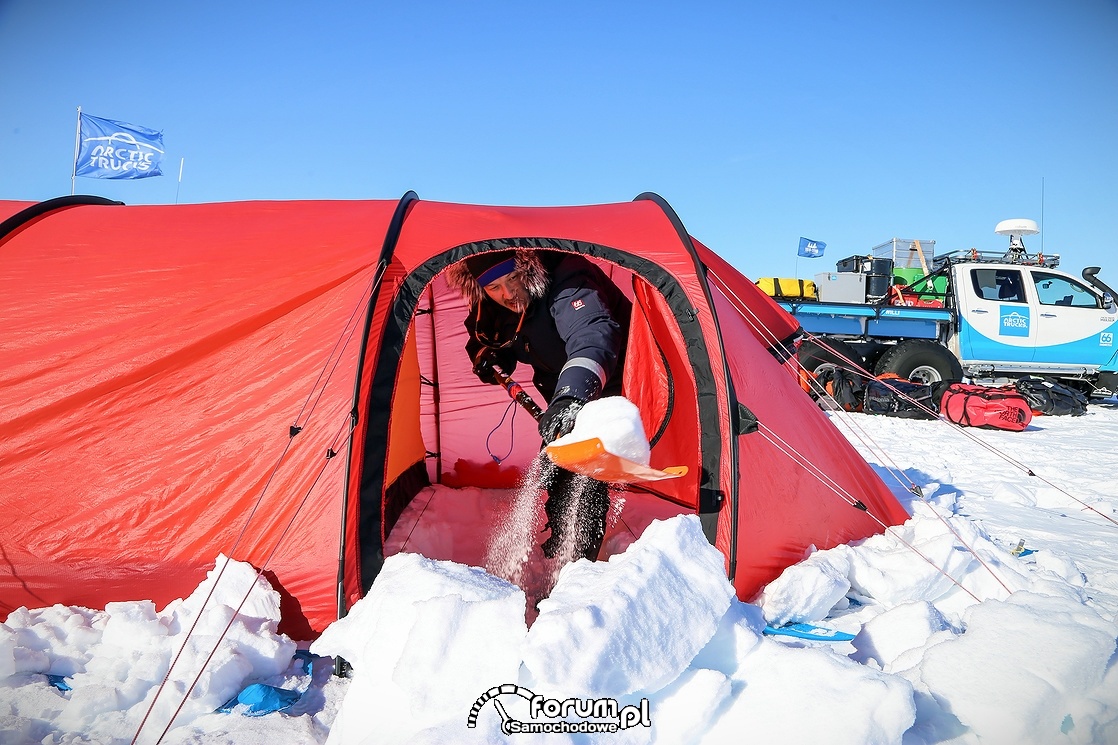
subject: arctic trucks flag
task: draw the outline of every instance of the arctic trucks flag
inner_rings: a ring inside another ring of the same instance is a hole
[[[162,132],[136,125],[79,113],[79,148],[75,166],[75,175],[95,178],[118,179],[136,179],[162,175],[160,165],[164,153]]]
[[[822,256],[826,247],[826,243],[815,241],[802,237],[799,240],[798,256],[817,258]]]

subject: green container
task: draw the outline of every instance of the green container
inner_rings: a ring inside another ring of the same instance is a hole
[[[939,300],[943,302],[947,287],[947,277],[942,275],[934,278],[931,282],[931,287],[926,283],[922,283],[920,290],[930,293],[919,295],[924,300]],[[901,280],[903,284],[908,285],[925,276],[923,268],[905,268],[895,267],[893,271],[894,277]]]

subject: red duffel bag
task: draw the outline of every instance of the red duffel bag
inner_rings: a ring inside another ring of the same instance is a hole
[[[1026,399],[1012,387],[993,388],[953,382],[943,393],[940,404],[940,412],[949,420],[960,425],[1018,431],[1024,430],[1031,421],[1032,412]]]

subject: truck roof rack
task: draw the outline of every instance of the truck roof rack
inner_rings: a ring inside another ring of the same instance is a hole
[[[1025,218],[1014,218],[999,222],[995,228],[995,233],[1009,238],[1009,247],[1005,253],[981,251],[974,248],[951,252],[934,257],[933,264],[936,269],[961,263],[1004,263],[1055,268],[1060,264],[1059,254],[1046,255],[1041,252],[1028,253],[1022,237],[1039,234],[1040,230],[1036,222]]]
[[[1002,252],[981,251],[973,248],[964,250],[958,250],[935,256],[933,260],[933,265],[936,270],[946,266],[963,263],[1005,263],[1052,268],[1059,266],[1060,258],[1059,254],[1047,255],[1040,253],[1028,253],[1022,250],[1013,250]]]
[[[1040,231],[1036,221],[1024,218],[1014,218],[999,222],[995,228],[995,233],[1009,238],[1009,247],[1005,253],[980,251],[974,248],[966,250],[950,252],[934,258],[934,265],[936,269],[958,263],[1004,263],[1037,266],[1048,268],[1057,268],[1060,258],[1058,254],[1047,256],[1040,252],[1029,254],[1024,245],[1023,236],[1038,235]]]

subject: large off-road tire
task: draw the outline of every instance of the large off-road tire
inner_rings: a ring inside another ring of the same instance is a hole
[[[963,371],[960,363],[950,351],[938,343],[928,340],[907,340],[899,343],[882,354],[878,360],[873,373],[878,376],[891,372],[902,378],[923,384],[927,384],[949,380],[957,381],[963,379]]]
[[[846,370],[856,367],[863,367],[864,359],[849,345],[841,340],[829,338],[816,338],[815,340],[805,341],[801,344],[797,357],[802,368],[818,376],[823,371],[832,370],[836,367]]]

